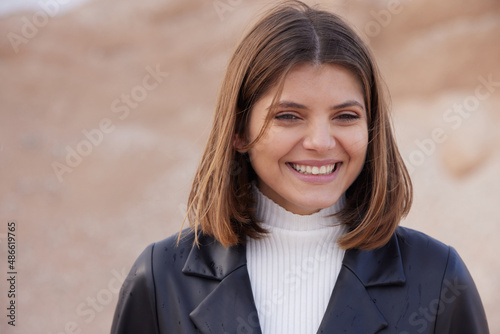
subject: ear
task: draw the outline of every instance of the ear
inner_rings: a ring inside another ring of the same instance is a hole
[[[245,153],[249,150],[247,149],[242,149],[246,144],[246,140],[245,140],[238,134],[234,134],[233,139],[233,147],[240,153]]]

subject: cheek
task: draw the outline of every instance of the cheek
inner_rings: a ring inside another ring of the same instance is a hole
[[[354,129],[345,134],[343,138],[343,145],[348,154],[351,156],[351,159],[364,159],[367,151],[368,143],[368,133],[366,127],[362,127],[360,128]]]
[[[283,131],[277,130],[272,128],[267,130],[265,134],[263,135],[252,149],[255,157],[260,158],[258,157],[269,159],[278,160],[287,153],[291,150],[293,139],[291,135]]]

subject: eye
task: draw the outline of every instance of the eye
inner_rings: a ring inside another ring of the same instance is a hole
[[[296,115],[289,113],[280,113],[282,114],[277,114],[274,118],[278,120],[291,121],[299,119]]]
[[[360,118],[361,117],[357,114],[353,113],[345,113],[338,115],[336,118],[340,120],[340,121],[347,122],[354,121]]]

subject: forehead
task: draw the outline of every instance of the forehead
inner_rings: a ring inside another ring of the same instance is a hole
[[[365,107],[364,91],[358,77],[349,70],[342,66],[334,64],[322,64],[304,63],[295,66],[289,71],[282,81],[275,84],[269,90],[262,98],[257,101],[256,106],[269,108],[274,102],[276,106],[283,101],[301,103],[299,104],[314,107],[321,107],[325,104],[332,104],[336,105],[341,104],[348,100],[358,102],[361,106]]]

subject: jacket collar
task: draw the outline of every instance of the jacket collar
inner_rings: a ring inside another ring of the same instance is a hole
[[[182,271],[185,274],[208,278],[218,280],[222,280],[235,270],[246,265],[246,249],[244,245],[240,245],[226,248],[223,246],[212,237],[204,235],[200,233],[198,237],[199,246],[193,245]]]
[[[382,247],[371,251],[365,251],[353,249],[346,252],[342,265],[346,267],[355,274],[365,287],[370,287],[382,285],[402,285],[406,282],[400,250],[399,242],[395,232],[389,242]]]
[[[257,311],[253,297],[250,281],[246,267],[246,249],[244,245],[226,248],[211,237],[200,235],[199,239],[200,247],[193,246],[182,271],[185,275],[192,275],[207,279],[220,281],[216,288],[189,314],[191,319],[201,333],[246,333],[261,334]]]
[[[344,256],[343,265],[331,296],[330,301],[319,329],[317,333],[329,332],[334,328],[336,332],[359,333],[375,333],[387,327],[388,323],[369,294],[367,288],[377,286],[402,285],[406,282],[398,240],[395,233],[385,246],[371,251],[353,250],[348,250]]]
[[[202,333],[227,332],[261,333],[246,264],[246,249],[244,245],[225,248],[211,237],[200,235],[200,247],[193,246],[183,269],[184,274],[221,282],[191,313],[190,317]],[[368,293],[367,288],[376,286],[403,285],[406,281],[397,237],[395,234],[385,246],[372,251],[348,250],[344,256],[343,265],[318,332],[331,332],[332,328],[337,332],[374,333],[388,326],[387,322]]]

